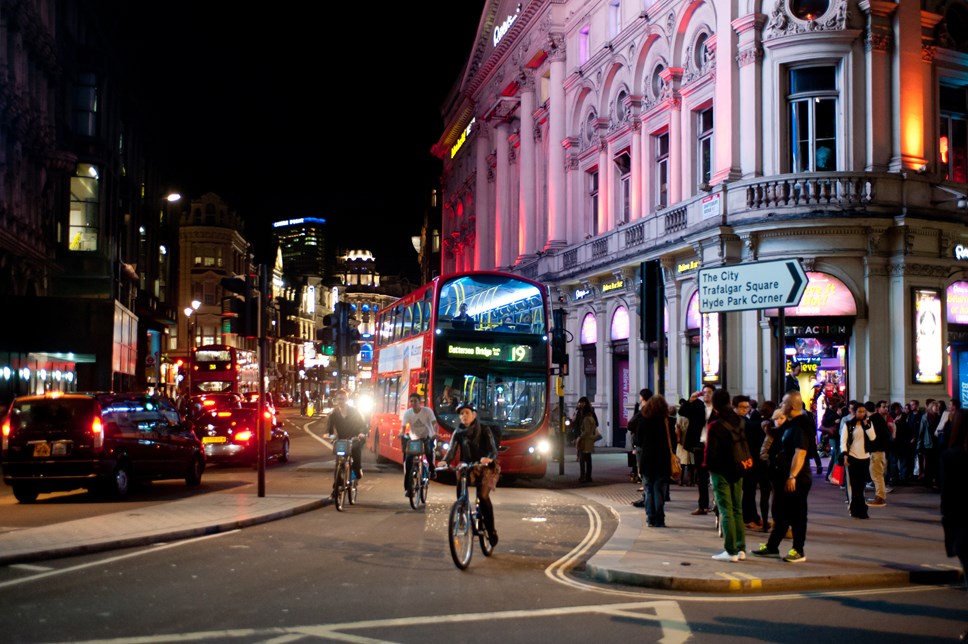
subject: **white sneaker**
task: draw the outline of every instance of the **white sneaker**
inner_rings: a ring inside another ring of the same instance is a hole
[[[742,550],[738,552],[736,556],[739,561],[745,561],[747,557],[745,552],[746,551]]]
[[[712,560],[721,561],[736,562],[739,560],[737,555],[731,555],[725,550],[719,554],[711,556]]]

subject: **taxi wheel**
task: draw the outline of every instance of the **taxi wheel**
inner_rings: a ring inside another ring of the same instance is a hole
[[[121,499],[127,496],[130,489],[131,479],[129,465],[123,462],[117,465],[112,475],[105,481],[105,490],[108,496],[114,499]]]
[[[278,463],[286,463],[289,461],[290,447],[290,442],[287,438],[283,443],[281,452],[278,456]]]
[[[33,503],[38,498],[38,491],[30,485],[13,485],[13,493],[18,502],[25,504]]]
[[[192,458],[192,460],[185,478],[186,486],[193,487],[200,485],[205,465],[204,460],[201,455],[197,455]]]

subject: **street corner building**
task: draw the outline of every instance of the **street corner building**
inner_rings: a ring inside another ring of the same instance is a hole
[[[755,3],[608,0],[512,1],[487,1],[465,65],[442,109],[445,126],[432,151],[443,160],[443,272],[499,268],[545,282],[565,314],[570,368],[564,382],[568,409],[580,395],[593,400],[607,444],[624,445],[636,391],[647,385],[674,401],[708,383],[763,400],[780,398],[792,367],[806,403],[822,408],[835,394],[859,400],[968,397],[968,67],[968,5],[962,0],[884,3],[840,0],[769,0]],[[768,296],[739,297],[738,308],[703,302],[701,276],[729,267],[752,267]],[[792,259],[805,279],[793,304],[772,288],[791,276],[765,268]]]

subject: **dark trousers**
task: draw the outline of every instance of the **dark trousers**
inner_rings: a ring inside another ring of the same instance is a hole
[[[849,512],[851,516],[859,518],[868,518],[868,508],[865,497],[866,491],[865,487],[869,477],[869,473],[870,459],[858,459],[848,455],[848,462],[847,473],[850,492],[849,501]]]
[[[774,525],[766,545],[771,549],[778,550],[780,545],[788,530],[792,528],[793,538],[793,549],[804,555],[805,540],[807,524],[807,497],[812,484],[810,476],[799,476],[796,481],[796,490],[792,493],[787,492],[785,487],[786,477],[772,480],[774,492],[772,509],[774,518]]]
[[[758,460],[751,471],[744,475],[743,488],[743,519],[745,524],[762,521],[765,525],[768,519],[772,485],[769,479],[766,463]],[[759,512],[758,514],[756,493],[759,489]]]
[[[668,477],[652,477],[646,476],[643,480],[645,508],[648,525],[656,527],[665,527],[665,520],[664,506],[668,487]]]
[[[580,452],[579,455],[580,477],[580,481],[591,481],[592,473],[592,452]]]
[[[698,490],[698,508],[702,510],[706,510],[710,509],[709,498],[709,473],[704,464],[705,450],[705,444],[701,442],[700,446],[696,447],[691,450],[694,457],[696,482]]]

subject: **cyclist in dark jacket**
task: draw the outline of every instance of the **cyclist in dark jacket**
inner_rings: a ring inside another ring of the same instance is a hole
[[[335,394],[336,406],[329,419],[329,435],[335,435],[341,439],[351,439],[352,468],[358,480],[362,478],[362,443],[368,431],[365,421],[358,410],[348,405],[348,394],[342,389]]]
[[[497,449],[492,432],[479,424],[475,408],[467,402],[457,409],[461,420],[461,425],[452,436],[448,450],[442,459],[446,463],[451,463],[459,449],[461,462],[480,464],[469,473],[469,482],[475,486],[480,509],[490,543],[494,547],[498,542],[498,535],[495,528],[493,506],[489,498],[491,486],[485,482],[485,479],[493,480],[497,469]],[[485,476],[484,467],[490,468],[492,472]]]

